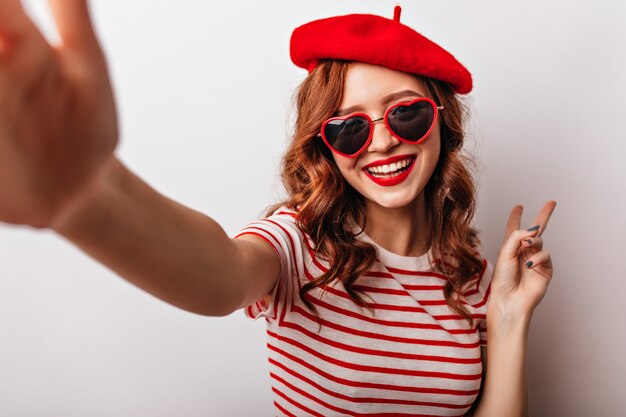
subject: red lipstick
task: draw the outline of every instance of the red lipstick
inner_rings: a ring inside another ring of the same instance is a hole
[[[416,155],[401,155],[390,158],[376,161],[367,165],[363,168],[363,172],[375,183],[381,186],[394,186],[404,181],[409,175],[415,165]],[[397,175],[390,176],[386,175],[384,176],[376,176],[369,172],[367,168],[390,164],[407,159],[407,158],[411,158],[410,164],[406,167],[404,171]]]
[[[364,169],[377,166],[389,164],[404,160],[410,158],[414,158],[417,156],[408,154],[410,155],[404,154],[406,155],[399,155],[395,156],[385,159],[375,161],[365,166],[364,165]]]

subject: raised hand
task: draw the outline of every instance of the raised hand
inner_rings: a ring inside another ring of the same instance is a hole
[[[101,167],[111,158],[118,139],[117,120],[113,96],[105,60],[92,26],[86,0],[49,0],[61,39],[62,44],[54,47],[49,44],[24,12],[20,0],[0,0],[0,221],[42,227],[49,226],[56,216],[87,187]]]
[[[504,316],[529,317],[544,296],[553,274],[553,267],[549,252],[543,248],[543,240],[541,236],[546,229],[550,217],[556,206],[556,201],[547,201],[531,224],[539,229],[531,230],[520,229],[520,223],[523,207],[519,205],[513,208],[508,218],[504,241],[494,268],[489,306],[490,312],[494,311]]]

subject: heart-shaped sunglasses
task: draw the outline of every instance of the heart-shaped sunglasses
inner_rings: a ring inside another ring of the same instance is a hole
[[[322,138],[328,147],[333,151],[343,156],[355,158],[370,144],[373,134],[374,123],[384,121],[391,134],[399,140],[413,144],[418,144],[425,140],[431,132],[437,120],[438,111],[443,110],[443,106],[437,106],[435,102],[429,98],[422,97],[406,102],[395,103],[386,110],[383,117],[374,119],[364,113],[353,113],[349,115],[340,117],[333,117],[325,121],[318,136]]]

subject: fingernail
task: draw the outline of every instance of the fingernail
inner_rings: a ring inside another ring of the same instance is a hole
[[[528,261],[526,264],[527,269],[528,268],[531,268],[533,264],[533,263],[532,261]]]
[[[540,226],[541,225],[536,225],[528,229],[526,230],[528,231],[534,231],[539,230]]]
[[[530,239],[525,239],[524,241],[528,243],[530,245],[532,245],[533,241]]]

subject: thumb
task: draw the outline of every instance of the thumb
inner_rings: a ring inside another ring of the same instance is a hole
[[[74,50],[83,56],[87,55],[91,58],[97,58],[104,59],[101,48],[96,35],[90,15],[87,0],[48,0],[51,11],[55,19],[57,28],[64,47]]]

